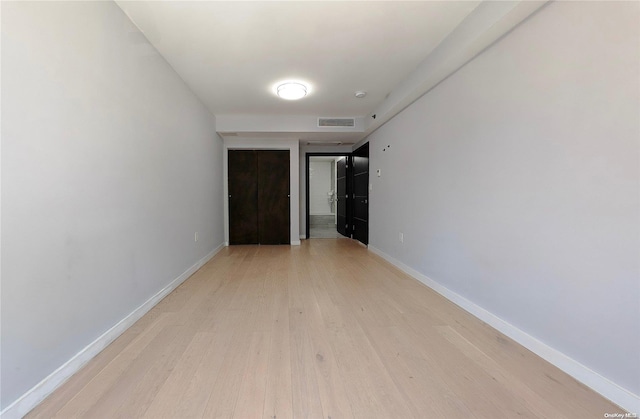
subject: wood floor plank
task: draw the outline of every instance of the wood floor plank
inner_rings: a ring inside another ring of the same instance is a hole
[[[328,324],[332,325],[332,348],[337,360],[341,377],[348,387],[347,393],[355,416],[360,417],[379,418],[390,417],[412,417],[401,394],[393,382],[368,338],[353,315],[354,311],[347,309],[345,303],[324,307],[324,315]],[[332,284],[337,287],[337,283],[333,279]],[[342,278],[342,281],[349,281],[349,278]]]
[[[455,417],[472,418],[476,417],[468,406],[459,398],[455,394],[444,381],[435,377],[426,362],[407,353],[403,344],[395,339],[394,327],[383,326],[385,327],[375,327],[370,330],[375,345],[384,363],[399,389],[409,401],[409,406],[414,417],[432,417],[436,418]]]
[[[292,394],[292,384],[290,339],[289,332],[290,328],[289,317],[288,295],[289,269],[283,269],[276,278],[275,289],[273,296],[273,310],[271,316],[271,333],[269,347],[269,355],[266,388],[263,412],[263,419],[293,419]]]
[[[482,418],[513,417],[522,417],[531,418],[535,416],[506,390],[496,384],[489,375],[470,360],[457,354],[454,347],[432,328],[421,328],[413,331],[392,329],[393,334],[387,338],[399,343],[399,347],[403,349],[401,356],[409,357],[415,361],[415,365],[423,367],[423,373],[434,375],[451,389],[457,397],[462,399],[475,416]]]
[[[500,384],[505,388],[509,388],[519,400],[525,405],[528,410],[532,412],[538,417],[554,417],[558,419],[565,419],[567,418],[555,409],[540,396],[534,392],[515,376],[507,371],[478,348],[449,326],[439,326],[436,329],[463,354],[482,368],[491,376],[493,380]]]
[[[57,412],[53,417],[68,418],[83,417],[103,396],[110,388],[117,385],[121,376],[130,366],[134,361],[162,331],[170,321],[172,314],[163,314],[135,339],[120,352],[101,370],[70,400]],[[73,376],[64,386],[70,386],[75,381]],[[36,409],[32,414],[37,414],[39,409]]]
[[[146,410],[160,388],[164,383],[171,370],[186,348],[189,341],[188,333],[181,331],[180,326],[170,325],[162,329],[161,333],[151,342],[119,377],[117,384],[108,389],[96,403],[87,412],[87,417],[101,417],[122,418],[141,417]]]
[[[310,263],[308,272],[302,277],[308,279],[303,289],[303,299],[305,307],[305,318],[309,333],[311,349],[315,356],[314,363],[317,383],[324,417],[342,418],[353,417],[353,411],[348,395],[348,390],[345,386],[339,371],[339,367],[335,353],[332,346],[333,338],[325,324],[325,320],[321,308],[328,298],[322,276],[326,271]]]
[[[296,274],[291,277],[289,283],[289,311],[291,367],[292,377],[292,399],[293,417],[298,418],[317,418],[322,417],[322,409],[320,395],[316,375],[314,361],[315,354],[311,345],[305,312],[307,308],[305,302],[305,286],[303,281],[305,269],[299,262],[296,266]]]
[[[239,394],[244,376],[244,372],[249,359],[250,349],[254,331],[253,327],[257,319],[258,311],[255,305],[260,295],[260,291],[263,283],[261,263],[264,258],[260,254],[260,249],[256,248],[247,249],[251,258],[244,261],[248,264],[248,268],[241,277],[237,278],[241,283],[231,298],[229,305],[230,311],[235,314],[237,322],[231,341],[226,351],[222,356],[222,362],[217,370],[215,383],[208,389],[209,397],[205,408],[202,417],[213,418],[233,418],[237,403]],[[263,407],[263,399],[253,401]]]
[[[246,363],[239,388],[236,404],[233,414],[233,418],[259,418],[263,416],[264,408],[264,401],[266,392],[269,351],[268,338],[267,333],[261,332],[253,332],[251,338]]]
[[[214,336],[209,346],[197,366],[194,374],[181,392],[173,395],[171,403],[161,417],[172,418],[199,418],[203,416],[215,385],[221,375],[220,371],[226,361],[227,354],[235,350],[234,345],[239,334],[238,330],[242,313],[238,311],[224,310],[218,313],[221,321],[211,332]],[[153,409],[145,417],[154,419]]]
[[[132,326],[127,333],[120,336],[77,373],[73,376],[68,385],[63,385],[51,394],[52,395],[43,401],[32,414],[31,417],[43,419],[54,417],[56,413],[72,399],[121,352],[140,334],[135,332],[136,326]]]
[[[167,418],[176,417],[177,402],[184,399],[189,384],[192,378],[196,373],[207,350],[212,344],[215,334],[198,332],[194,337],[171,373],[155,396],[142,416],[149,418]]]
[[[622,410],[545,361],[351,240],[341,239],[305,240],[301,246],[234,246],[225,248],[30,413],[27,418],[252,418],[276,419],[296,418],[430,418],[453,417],[478,418],[518,417],[545,418],[604,417],[604,413]]]

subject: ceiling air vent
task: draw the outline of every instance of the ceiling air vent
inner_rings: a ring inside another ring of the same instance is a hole
[[[321,116],[318,120],[318,127],[355,127],[355,118],[322,118]]]

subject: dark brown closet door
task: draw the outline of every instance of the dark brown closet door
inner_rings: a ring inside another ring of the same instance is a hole
[[[228,150],[229,224],[229,236],[230,244],[259,244],[258,227],[258,164],[256,151],[250,150]]]
[[[260,244],[290,244],[290,152],[286,151],[258,151],[258,217],[259,235],[258,239]]]

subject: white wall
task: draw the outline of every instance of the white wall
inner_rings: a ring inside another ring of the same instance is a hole
[[[333,215],[332,206],[329,200],[330,196],[328,193],[335,188],[333,184],[332,171],[332,161],[315,161],[311,160],[309,164],[310,165],[309,184],[309,207],[310,215]]]
[[[295,156],[299,156],[299,141],[295,139],[225,138],[223,149],[223,173],[224,203],[224,230],[225,244],[229,244],[229,230],[228,195],[228,149],[244,149],[289,150],[290,154],[290,228],[291,245],[300,245],[300,235],[299,204],[300,200],[299,193],[299,159]]]
[[[114,2],[2,2],[2,295],[1,299],[2,408],[6,407],[223,242],[222,172],[222,143],[215,131],[215,120]],[[199,242],[194,241],[194,232],[199,232]]]
[[[581,2],[569,3],[551,3],[371,135],[370,245],[480,306],[636,395],[640,390],[639,165],[639,62],[640,16],[638,3]],[[382,177],[375,177],[376,169],[382,169]],[[399,242],[399,233],[404,232],[404,243]]]

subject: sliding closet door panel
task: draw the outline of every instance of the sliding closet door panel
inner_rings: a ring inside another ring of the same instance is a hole
[[[290,244],[290,151],[286,151],[258,151],[258,217],[259,235],[258,240],[260,244]]]
[[[229,236],[230,244],[259,244],[258,229],[258,208],[257,204],[258,194],[258,174],[257,153],[252,150],[229,150],[228,155],[229,217]]]

